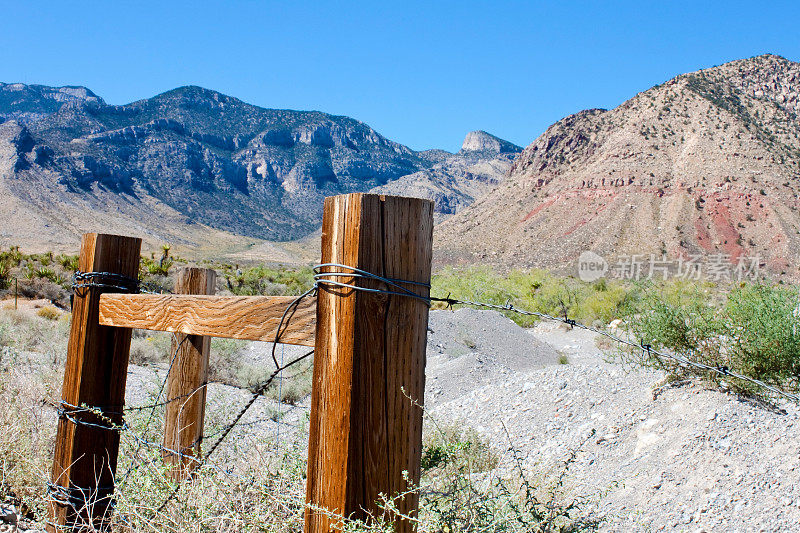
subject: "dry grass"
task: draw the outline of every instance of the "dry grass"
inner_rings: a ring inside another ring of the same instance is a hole
[[[130,411],[125,418],[131,429],[121,432],[115,511],[108,517],[113,532],[302,532],[305,492],[307,424],[283,432],[278,447],[272,431],[234,433],[164,509],[159,509],[174,488],[158,449],[142,443],[141,439],[158,444],[163,430],[163,406],[152,411]],[[55,406],[59,400],[68,329],[65,322],[0,310],[0,458],[3,476],[0,498],[13,500],[25,512],[22,527],[41,527],[46,514],[46,484],[51,466],[56,423]],[[421,487],[421,507],[418,519],[420,531],[507,532],[577,530],[591,528],[576,514],[580,509],[557,505],[553,517],[543,517],[524,477],[502,466],[510,464],[474,432],[453,426],[425,439],[426,466]],[[134,338],[133,349],[138,361],[164,365],[171,336],[141,333]],[[310,390],[311,360],[286,375],[279,394],[285,403],[297,402]],[[342,519],[342,531],[387,533],[392,530],[393,502],[385,498],[381,515],[368,523]],[[206,433],[217,434],[232,416],[230,399],[210,397],[206,414]],[[233,343],[216,347],[223,364],[232,364],[243,346]],[[267,395],[279,396],[275,387]]]
[[[61,314],[55,307],[51,306],[46,306],[39,309],[36,314],[38,316],[48,320],[57,320],[60,318]]]

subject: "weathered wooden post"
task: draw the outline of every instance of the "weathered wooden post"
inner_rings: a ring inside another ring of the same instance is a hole
[[[403,472],[415,486],[419,481],[421,452],[422,411],[428,307],[426,302],[411,297],[371,293],[323,284],[318,292],[316,341],[310,430],[305,533],[331,532],[340,528],[331,513],[347,517],[366,518],[369,513],[377,513],[380,493],[393,497],[409,490]],[[430,282],[432,251],[433,203],[425,200],[366,194],[351,194],[325,198],[322,235],[322,263],[338,263],[389,278],[426,284]],[[356,277],[338,277],[333,280],[360,287],[398,291],[376,280]],[[415,516],[419,498],[413,491],[395,501],[401,513]],[[429,296],[427,286],[400,284],[421,296]],[[396,532],[413,531],[413,523],[398,519]],[[324,272],[348,272],[340,267],[323,267]]]
[[[175,357],[167,382],[167,398],[169,402],[166,407],[163,445],[166,449],[179,451],[180,455],[164,452],[164,459],[172,465],[171,474],[174,480],[181,481],[197,466],[200,455],[204,422],[210,346],[210,337],[198,335],[185,335],[177,332],[173,340],[171,353]],[[175,286],[175,294],[213,295],[215,291],[216,273],[213,269],[187,268],[179,270]]]
[[[131,329],[102,326],[98,324],[98,308],[101,292],[121,292],[134,289],[138,274],[141,240],[136,238],[99,234],[84,234],[82,240],[79,268],[83,275],[76,284],[72,310],[72,321],[62,393],[62,405],[57,430],[49,507],[50,524],[47,531],[83,530],[87,527],[102,528],[114,488],[114,481],[119,443],[119,433],[113,426],[121,425],[131,336]]]

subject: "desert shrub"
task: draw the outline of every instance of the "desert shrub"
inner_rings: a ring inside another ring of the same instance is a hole
[[[550,315],[590,322],[596,320],[607,322],[619,317],[627,304],[629,290],[627,286],[617,282],[586,283],[576,279],[556,276],[541,270],[514,270],[504,275],[484,266],[461,269],[447,268],[432,277],[432,295],[439,297],[451,296],[456,299],[503,305],[510,303],[517,308]],[[510,312],[503,313],[525,328],[536,323],[537,318]],[[437,304],[433,308],[444,308],[443,304]]]
[[[149,258],[142,256],[140,264],[140,269],[143,275],[139,277],[144,277],[148,275],[153,276],[168,276],[170,268],[173,266],[173,262],[170,258],[165,261],[155,261]]]
[[[430,432],[424,440],[421,463],[422,471],[428,471],[451,467],[464,468],[473,473],[484,472],[493,469],[498,465],[499,459],[497,455],[474,429],[457,424],[437,425],[435,430]]]
[[[144,291],[159,293],[171,293],[174,289],[174,280],[171,276],[162,274],[152,274],[140,274],[140,289]]]
[[[66,348],[69,331],[69,323],[63,320],[51,321],[40,320],[17,311],[2,309],[0,313],[0,347],[6,346],[21,351],[31,351],[46,354],[49,360],[57,360],[62,361],[66,353]]]
[[[60,254],[55,257],[55,261],[66,271],[73,272],[77,271],[79,268],[79,255]]]
[[[692,360],[718,368],[724,367],[741,374],[793,391],[800,390],[800,315],[796,310],[800,304],[797,290],[785,287],[743,283],[735,287],[720,299],[708,286],[684,282],[675,282],[659,287],[652,286],[642,289],[626,320],[626,328],[636,340],[660,350],[669,350],[687,357]],[[673,373],[688,372],[674,361],[653,357],[644,350],[620,350],[622,360],[644,365],[661,367]],[[698,371],[706,380],[715,383],[725,379],[726,385],[744,392],[760,394],[765,391],[743,382],[722,378],[716,373]]]
[[[171,504],[159,509],[175,487],[158,447],[143,442],[160,443],[163,432],[164,405],[150,409],[129,411],[125,417],[129,429],[121,432],[115,505],[109,518],[111,531],[175,532],[268,531],[291,533],[302,531],[306,483],[306,457],[303,443],[307,438],[307,426],[303,423],[294,434],[284,435],[279,448],[269,432],[255,439],[231,435],[206,465],[197,470],[191,483],[183,483]],[[562,490],[559,478],[523,470],[520,465],[510,470],[500,467],[501,457],[477,432],[461,426],[443,426],[425,438],[423,479],[419,487],[410,488],[420,492],[418,530],[478,532],[579,531],[593,528],[585,506]],[[42,359],[49,364],[34,366],[15,350],[11,364],[0,364],[0,454],[3,458],[3,481],[0,497],[11,498],[27,511],[25,528],[42,528],[47,514],[46,484],[51,466],[61,374],[59,370],[64,363]],[[393,499],[385,498],[379,505],[382,511],[368,523],[341,517],[342,531],[387,533],[393,530],[389,520],[396,512]],[[5,338],[4,328],[12,328],[8,335],[18,342],[20,330],[34,328],[36,323],[55,329],[58,324],[7,313],[0,316],[0,339]],[[227,400],[208,401],[205,433],[216,434],[230,421],[230,406]],[[41,336],[42,330],[31,331],[26,337]],[[550,479],[534,485],[532,478]],[[147,339],[147,334],[139,333],[135,340]]]
[[[41,317],[48,320],[58,320],[61,313],[54,307],[50,306],[46,306],[41,308],[37,312],[37,316]]]
[[[21,297],[40,299],[48,299],[58,306],[64,308],[69,306],[69,295],[66,290],[70,287],[70,274],[61,267],[59,262],[52,252],[27,255],[19,251],[19,247],[13,247],[7,251],[0,250],[0,291],[7,291],[12,286],[12,281],[16,278],[19,284],[19,293]]]
[[[716,327],[716,310],[711,300],[710,289],[696,283],[681,280],[658,285],[638,286],[634,300],[627,309],[626,323],[629,329],[637,338],[654,347],[667,348],[682,351],[696,350],[710,339]]]
[[[305,267],[294,269],[280,267],[272,268],[265,266],[256,266],[242,270],[227,264],[223,269],[221,278],[225,281],[225,287],[234,294],[241,295],[299,295],[306,291],[313,286],[313,272],[311,268]]]
[[[34,272],[35,277],[41,279],[45,279],[52,282],[56,282],[57,276],[56,272],[53,269],[46,266],[42,266],[37,269]]]
[[[138,330],[134,330],[131,343],[129,363],[144,366],[159,363],[169,363],[171,356],[172,334],[164,332],[157,332]]]
[[[313,381],[313,359],[309,357],[286,370],[282,374],[280,380],[275,380],[266,391],[267,396],[277,401],[290,405],[296,405],[311,394]]]
[[[796,290],[779,287],[747,284],[739,287],[730,294],[723,310],[723,342],[729,353],[729,365],[747,375],[756,376],[777,385],[798,389],[800,377],[800,299]]]
[[[311,394],[313,371],[313,359],[309,357],[293,365],[284,371],[264,390],[263,394],[270,399],[289,405],[296,405]],[[227,370],[221,372],[217,371],[211,380],[238,387],[254,390],[260,387],[270,376],[275,371],[271,361],[265,365],[255,365],[236,359],[228,363]]]
[[[143,279],[149,275],[154,276],[168,276],[170,269],[175,263],[175,259],[170,254],[171,247],[165,244],[162,248],[162,252],[160,258],[156,260],[154,252],[149,258],[145,256],[141,256],[140,261],[140,279]]]
[[[50,405],[57,405],[61,375],[50,368],[33,364],[17,357],[12,365],[2,365],[0,372],[0,447],[3,477],[0,487],[0,499],[6,502],[10,500],[31,515],[44,518],[46,509],[44,496],[45,486],[52,463],[56,425],[56,416]]]
[[[574,450],[552,473],[544,470],[535,473],[523,467],[522,459],[512,446],[510,454],[504,459],[474,430],[455,425],[440,427],[434,423],[435,428],[423,445],[419,519],[422,531],[494,532],[518,533],[527,532],[584,531],[596,530],[598,522],[588,511],[587,499],[571,496],[564,490],[563,480],[578,451]]]
[[[0,290],[3,290],[7,288],[11,285],[11,273],[10,268],[7,264],[0,262]]]
[[[239,353],[247,345],[247,341],[225,338],[212,338],[211,342],[209,366],[209,381],[227,384],[239,387],[247,387],[250,383],[242,383],[243,367]]]
[[[29,256],[29,260],[37,262],[44,267],[49,266],[53,261],[54,256],[52,252],[47,252],[39,254],[32,254]]]
[[[34,299],[45,299],[50,301],[64,309],[68,308],[70,304],[70,293],[64,286],[45,279],[38,278],[21,280],[19,284],[19,294],[24,297]]]
[[[18,267],[21,263],[26,257],[20,250],[19,246],[11,246],[8,251],[0,250],[0,263],[3,263],[10,267]]]
[[[585,296],[577,303],[575,310],[575,315],[584,321],[589,322],[597,320],[608,323],[620,317],[627,303],[630,293],[630,289],[619,284],[609,284],[603,283],[592,285],[592,290],[587,292]]]

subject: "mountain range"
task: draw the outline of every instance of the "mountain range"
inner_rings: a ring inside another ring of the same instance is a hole
[[[412,192],[436,200],[440,218],[456,212],[502,180],[521,148],[481,131],[468,134],[463,149],[455,155],[439,149],[419,152],[387,139],[357,119],[318,112],[265,109],[201,87],[183,87],[127,105],[110,105],[86,87],[52,87],[18,84],[0,84],[0,192],[3,221],[0,242],[33,242],[46,238],[56,244],[95,227],[144,235],[146,240],[197,245],[206,241],[279,240],[299,239],[315,231],[320,224],[322,199],[329,195],[378,189],[394,193]]]
[[[142,235],[146,242],[175,244],[218,255],[236,251],[245,257],[282,259],[295,244],[273,245],[264,240],[301,239],[298,250],[315,245],[324,195],[363,191],[426,197],[436,201],[435,260],[438,264],[492,264],[501,268],[539,267],[573,273],[580,254],[591,250],[611,263],[625,257],[670,259],[712,258],[732,265],[748,260],[777,275],[800,277],[800,64],[775,55],[764,55],[684,74],[642,92],[613,109],[586,109],[556,122],[524,149],[482,131],[470,132],[457,154],[439,150],[416,151],[387,139],[358,120],[319,112],[264,109],[200,87],[184,87],[124,106],[110,105],[86,88],[0,84],[0,244],[73,243],[81,231],[95,230]]]

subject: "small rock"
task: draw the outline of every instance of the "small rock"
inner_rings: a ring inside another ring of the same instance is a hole
[[[0,504],[0,520],[6,523],[10,523],[17,524],[17,512],[15,506],[8,504]]]

